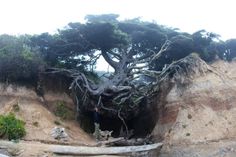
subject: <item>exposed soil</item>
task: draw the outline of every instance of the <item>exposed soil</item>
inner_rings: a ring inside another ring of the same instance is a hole
[[[53,105],[58,101],[64,101],[67,105],[72,106],[70,103],[74,103],[70,99],[65,93],[57,94],[46,93],[45,96],[47,103],[42,102],[42,100],[35,94],[34,90],[29,89],[29,88],[13,86],[13,85],[6,86],[1,84],[0,87],[0,114],[7,114],[13,111],[17,117],[25,122],[25,125],[27,134],[22,140],[26,142],[28,145],[36,143],[37,147],[32,150],[30,146],[23,149],[19,156],[26,156],[24,157],[33,156],[41,156],[40,151],[36,148],[40,148],[40,142],[42,145],[46,143],[69,145],[93,145],[96,143],[93,137],[83,131],[76,120],[62,120],[62,118],[56,116],[49,108],[54,108]],[[65,128],[65,130],[69,137],[67,141],[60,141],[56,140],[50,135],[52,129],[56,126]],[[13,106],[18,106],[17,111]]]
[[[223,143],[226,139],[235,139],[236,135],[236,62],[228,63],[221,61],[217,61],[211,65],[214,71],[207,71],[201,75],[197,75],[192,78],[191,83],[181,87],[175,84],[168,90],[165,96],[162,96],[163,99],[157,103],[158,113],[157,123],[153,131],[153,135],[159,140],[163,140],[165,144],[162,150],[163,156],[171,156],[175,157],[190,156],[208,157],[216,151],[220,151],[221,148],[226,148],[227,142]],[[205,154],[196,155],[199,150],[204,148]],[[236,155],[234,151],[228,152],[235,155]],[[191,146],[191,149],[186,148],[186,146]],[[163,93],[159,93],[159,97],[161,97]],[[181,152],[180,154],[172,152],[177,152]],[[185,155],[184,151],[188,151]],[[213,140],[217,143],[212,143]],[[214,156],[220,156],[221,154]]]

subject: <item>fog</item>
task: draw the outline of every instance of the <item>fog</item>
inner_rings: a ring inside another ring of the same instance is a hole
[[[0,28],[0,35],[5,33],[10,34],[38,34],[44,32],[49,32],[53,33],[57,31],[58,28],[63,28],[68,22],[84,21],[84,16],[88,14],[99,14],[114,13],[119,14],[121,19],[140,17],[144,20],[155,21],[159,24],[166,25],[170,27],[178,28],[182,31],[185,31],[191,33],[201,29],[205,29],[208,31],[217,33],[221,35],[223,39],[233,38],[236,37],[236,31],[234,31],[236,24],[233,20],[236,13],[234,0],[219,0],[215,1],[211,0],[206,1],[204,0],[180,0],[176,1],[170,0],[141,0],[137,1],[133,0],[76,0],[20,0],[1,0],[0,3],[1,7],[0,14],[1,23]]]

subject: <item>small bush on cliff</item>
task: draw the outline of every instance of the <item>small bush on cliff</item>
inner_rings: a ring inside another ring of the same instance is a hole
[[[55,115],[61,118],[61,119],[66,120],[73,119],[73,115],[74,115],[72,111],[64,104],[65,103],[60,101],[58,102],[57,102],[56,106]]]
[[[14,140],[22,138],[26,134],[25,127],[25,123],[21,120],[17,119],[13,113],[10,113],[10,114],[3,116],[4,115],[0,115],[0,138],[8,138],[10,140]]]
[[[20,110],[20,108],[18,104],[19,103],[13,105],[13,111],[15,112],[19,112]]]

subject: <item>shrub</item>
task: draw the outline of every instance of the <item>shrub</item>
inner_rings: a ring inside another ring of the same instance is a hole
[[[8,138],[10,140],[16,140],[21,138],[26,135],[25,127],[25,123],[21,120],[17,119],[13,113],[10,113],[10,114],[3,116],[4,115],[0,115],[0,137],[3,138]]]
[[[25,81],[31,81],[35,79],[36,78],[41,66],[43,66],[43,62],[40,56],[37,52],[33,50],[22,41],[22,39],[13,36],[5,35],[1,35],[0,38],[0,81],[8,81],[12,82]]]
[[[13,105],[13,111],[15,112],[19,112],[20,110],[20,108],[18,104],[19,103]]]
[[[61,118],[62,119],[66,120],[71,119],[73,119],[73,115],[74,115],[72,111],[64,104],[65,103],[60,101],[58,102],[57,102],[56,106],[55,115]]]
[[[58,121],[56,120],[55,119],[54,124],[59,125],[60,125],[62,124]]]

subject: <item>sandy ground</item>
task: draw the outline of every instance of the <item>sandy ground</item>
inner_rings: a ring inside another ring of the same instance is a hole
[[[5,114],[10,112],[14,112],[19,119],[23,120],[26,124],[26,130],[27,134],[24,138],[24,140],[52,142],[61,142],[63,141],[58,141],[53,139],[50,134],[52,129],[56,126],[65,128],[66,132],[68,133],[69,137],[68,141],[65,142],[68,143],[81,144],[93,144],[93,139],[89,136],[80,128],[78,123],[75,121],[64,121],[57,117],[52,113],[45,107],[39,102],[35,100],[30,100],[22,98],[14,98],[10,99],[1,107],[0,114]],[[17,103],[19,107],[19,111],[15,112],[13,110],[13,105]],[[54,121],[57,121],[61,123],[60,125],[56,125]],[[37,126],[34,124],[37,123]]]
[[[160,157],[235,157],[236,155],[236,139],[225,139],[223,140],[218,140],[209,142],[205,142],[193,144],[181,145],[169,146],[164,149],[162,149],[162,153],[161,153]]]

